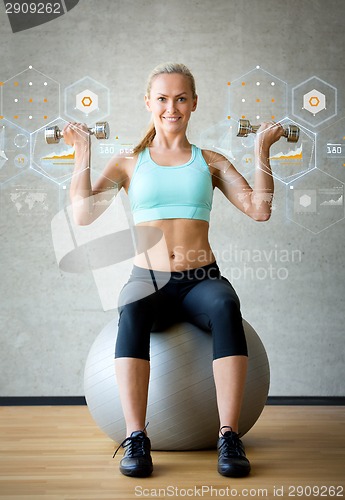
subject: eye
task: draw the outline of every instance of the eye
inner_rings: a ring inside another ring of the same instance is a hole
[[[180,96],[179,101],[182,102],[186,101],[186,98],[185,97],[181,97]]]
[[[159,97],[158,100],[159,101],[163,102],[165,99],[165,97]]]

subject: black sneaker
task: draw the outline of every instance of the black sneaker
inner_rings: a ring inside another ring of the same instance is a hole
[[[118,447],[113,456],[114,458],[120,447],[126,448],[123,457],[120,462],[120,472],[126,476],[137,477],[146,477],[152,474],[153,468],[152,459],[150,454],[151,448],[150,440],[143,431],[133,431],[130,437],[126,438]]]
[[[229,477],[243,477],[248,475],[251,469],[249,461],[246,457],[243,444],[237,433],[233,432],[231,427],[225,426],[221,428],[221,437],[219,437],[217,445],[218,453],[218,471],[221,475]],[[225,427],[230,428],[230,431],[226,431],[223,435],[222,429]]]

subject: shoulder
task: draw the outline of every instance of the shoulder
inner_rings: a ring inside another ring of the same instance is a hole
[[[210,172],[213,174],[220,171],[225,171],[230,168],[234,168],[231,162],[228,158],[221,154],[217,152],[210,150],[206,149],[202,149],[202,154],[204,158],[210,169]]]
[[[206,149],[201,149],[203,155],[205,159],[210,161],[223,160],[221,159],[226,160],[226,157],[223,155],[219,153],[212,150]]]
[[[124,186],[125,190],[129,184],[130,178],[131,178],[138,160],[138,156],[130,152],[125,153],[120,151],[118,154],[112,156],[108,161],[99,179],[95,184],[95,190],[99,190],[113,183],[117,184],[119,189]]]
[[[123,153],[121,152],[111,157],[106,166],[105,169],[106,170],[112,171],[122,175],[130,172],[132,168],[134,168],[138,160],[139,155],[135,155],[132,153]]]

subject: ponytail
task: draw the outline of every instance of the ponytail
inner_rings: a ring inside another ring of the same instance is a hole
[[[156,130],[154,125],[155,124],[151,123],[148,129],[146,134],[139,144],[134,148],[133,153],[135,155],[139,154],[141,152],[151,145],[152,142],[156,134]]]

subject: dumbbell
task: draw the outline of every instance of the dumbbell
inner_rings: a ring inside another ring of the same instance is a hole
[[[240,119],[239,121],[237,137],[247,137],[251,133],[256,133],[260,126],[261,125],[251,125],[249,120],[245,119]],[[284,137],[286,137],[288,142],[292,142],[294,143],[298,142],[299,138],[300,131],[299,127],[295,125],[289,124],[284,130]]]
[[[110,130],[108,122],[97,122],[94,127],[88,128],[89,134],[94,135],[98,139],[108,139],[110,132]],[[52,127],[47,127],[45,130],[45,139],[46,143],[50,144],[54,144],[58,143],[63,136],[63,132],[57,125]]]

